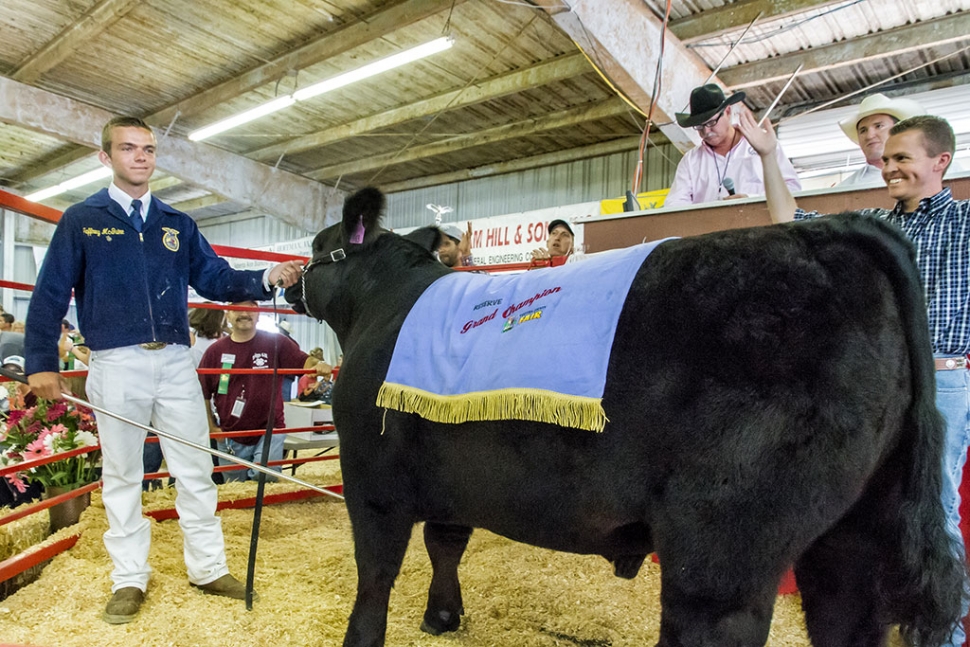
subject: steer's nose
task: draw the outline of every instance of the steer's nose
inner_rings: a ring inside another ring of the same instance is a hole
[[[303,279],[299,280],[293,285],[285,289],[284,293],[284,297],[287,302],[291,304],[294,310],[301,314],[305,314],[305,309],[302,300],[302,287]]]

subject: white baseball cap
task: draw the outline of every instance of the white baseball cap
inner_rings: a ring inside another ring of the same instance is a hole
[[[463,234],[462,230],[458,226],[451,224],[444,224],[440,226],[441,232],[445,235],[453,239],[457,242],[461,242]]]
[[[23,371],[25,367],[25,359],[21,356],[14,355],[8,357],[3,360],[3,366],[10,364],[17,366]]]

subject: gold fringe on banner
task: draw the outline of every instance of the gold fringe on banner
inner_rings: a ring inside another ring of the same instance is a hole
[[[602,406],[601,398],[571,396],[551,391],[538,389],[504,389],[455,395],[440,395],[405,385],[385,382],[381,387],[377,399],[377,406],[407,413],[415,413],[425,419],[441,423],[455,424],[473,421],[527,420],[598,432],[602,432],[608,419]]]

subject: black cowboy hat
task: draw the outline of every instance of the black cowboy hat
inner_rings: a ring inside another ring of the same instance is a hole
[[[720,113],[728,106],[744,100],[746,96],[744,92],[737,92],[726,98],[721,88],[715,84],[708,84],[696,88],[691,92],[690,101],[690,113],[676,113],[676,120],[679,125],[684,128],[696,126],[705,123]]]

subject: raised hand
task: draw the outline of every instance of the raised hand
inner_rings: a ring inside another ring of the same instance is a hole
[[[739,108],[739,120],[738,127],[752,148],[762,157],[775,154],[777,147],[777,139],[770,121],[766,121],[764,126],[759,126],[752,113],[742,104],[731,108]]]

